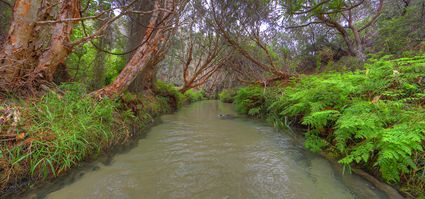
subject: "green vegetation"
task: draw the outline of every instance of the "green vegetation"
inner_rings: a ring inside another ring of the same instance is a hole
[[[220,101],[227,103],[233,103],[235,95],[236,95],[236,90],[234,89],[226,89],[222,90],[219,94],[219,97]]]
[[[194,102],[199,101],[205,99],[205,95],[203,91],[196,91],[192,89],[187,90],[184,94],[186,97],[190,102]]]
[[[162,88],[167,88],[160,91],[165,96],[159,96],[125,93],[122,97],[115,100],[105,99],[99,101],[87,95],[85,87],[78,84],[64,84],[60,87],[65,94],[50,92],[39,99],[17,100],[13,103],[0,105],[1,120],[2,124],[0,131],[1,140],[4,144],[0,145],[0,187],[9,186],[15,184],[19,186],[20,181],[24,179],[39,180],[51,178],[67,172],[71,168],[77,166],[80,162],[96,156],[116,145],[125,143],[138,132],[133,132],[131,127],[135,126],[139,129],[152,122],[154,117],[162,113],[171,111],[168,95],[178,94],[177,90],[161,82]],[[177,102],[181,105],[185,102]]]
[[[256,117],[266,118],[277,126],[283,127],[286,120],[290,118],[307,129],[305,146],[313,151],[325,151],[339,157],[339,162],[349,168],[354,166],[363,168],[377,174],[389,183],[402,183],[401,190],[413,197],[424,196],[425,178],[425,155],[424,151],[425,131],[425,84],[424,80],[425,68],[425,56],[417,56],[408,58],[391,59],[387,56],[377,60],[369,60],[365,66],[365,70],[358,70],[354,72],[332,72],[296,78],[287,87],[277,86],[267,89],[256,86],[240,88],[235,97],[235,104],[240,112]]]

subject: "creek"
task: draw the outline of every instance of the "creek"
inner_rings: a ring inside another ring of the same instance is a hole
[[[325,159],[304,149],[301,140],[289,132],[278,131],[265,123],[236,115],[233,105],[211,100],[193,103],[173,114],[165,115],[160,118],[161,122],[151,128],[129,149],[115,154],[107,161],[94,161],[73,172],[73,174],[54,181],[49,185],[27,194],[24,198],[78,199],[134,198],[153,199],[209,199],[231,199],[235,198],[246,199],[254,198],[303,199],[386,198],[386,195],[378,190],[367,181],[357,175],[343,174],[337,170]],[[223,118],[218,114],[228,114],[236,116]]]

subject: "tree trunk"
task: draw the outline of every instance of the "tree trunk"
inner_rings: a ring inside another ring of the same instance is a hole
[[[158,10],[160,0],[155,1],[154,11],[152,15],[149,23],[145,32],[143,42],[145,43],[139,47],[130,60],[114,81],[113,83],[103,88],[91,93],[99,98],[106,96],[108,97],[112,97],[120,94],[128,88],[130,84],[134,81],[137,76],[148,64],[152,56],[157,50],[158,45],[162,37],[162,29],[159,29],[154,32],[158,19],[160,14]]]
[[[154,64],[148,63],[149,64],[145,67],[144,67],[140,74],[138,75],[129,87],[129,91],[135,93],[142,93],[146,91],[152,91],[152,93],[155,89],[156,73],[157,72],[156,67]]]
[[[150,20],[151,16],[151,15],[147,14],[145,15],[133,14],[129,14],[128,17],[129,17],[127,26],[128,32],[128,41],[126,45],[126,51],[129,52],[126,56],[127,63],[130,60],[135,51],[134,52],[130,52],[139,46],[144,37],[144,34],[146,30],[146,24],[148,24]],[[139,0],[139,1],[135,3],[135,8],[136,6],[137,10],[144,11],[149,11],[153,9],[153,1],[151,0]]]
[[[129,33],[129,41],[127,44],[127,51],[130,51],[137,47],[142,41],[144,37],[144,34],[146,30],[145,24],[149,23],[150,15],[138,15],[132,14],[134,15],[129,15],[130,20],[128,25]],[[154,63],[149,63],[141,72],[129,86],[129,91],[136,93],[141,93],[145,90],[154,90],[154,84],[156,73]],[[148,11],[153,9],[153,5],[151,0],[141,0],[136,7],[143,11]],[[128,55],[128,59],[135,53],[129,53]]]
[[[30,68],[34,63],[33,57],[34,51],[33,40],[34,38],[33,33],[35,25],[35,21],[37,20],[38,11],[41,5],[41,0],[17,0],[14,6],[13,19],[10,26],[7,38],[0,53],[0,74],[2,74],[0,81],[0,90],[8,92],[14,90],[14,87],[21,82],[21,74],[27,72],[26,69]]]
[[[50,6],[47,1],[37,0],[16,0],[14,7],[13,18],[6,41],[0,54],[0,72],[2,75],[0,78],[0,90],[7,92],[19,91],[20,92],[26,92],[24,88],[32,90],[37,87],[43,82],[52,82],[54,74],[59,64],[62,64],[70,52],[70,49],[66,45],[69,41],[72,28],[72,23],[55,23],[52,29],[40,26],[36,26],[36,22],[47,15],[50,15],[50,10],[44,8]],[[79,0],[70,0],[68,1],[61,1],[57,18],[60,20],[79,17]],[[49,33],[50,43],[43,53],[45,47],[44,40]],[[46,30],[51,30],[51,32],[46,32]]]
[[[40,78],[49,82],[53,81],[53,76],[56,70],[58,65],[63,63],[71,51],[71,47],[65,45],[70,41],[70,35],[71,37],[73,23],[57,23],[54,27],[51,41],[49,49],[40,56],[38,65],[30,75],[28,82],[30,87],[35,80]],[[70,18],[79,18],[79,0],[69,0],[63,2],[60,11],[58,19],[63,20]]]

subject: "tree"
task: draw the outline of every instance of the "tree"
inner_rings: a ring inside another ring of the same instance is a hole
[[[92,93],[91,94],[100,98],[107,96],[108,97],[112,97],[120,94],[127,89],[141,71],[145,69],[152,57],[158,53],[162,41],[169,40],[165,37],[168,36],[167,32],[175,28],[174,23],[173,23],[180,9],[186,5],[184,1],[177,1],[167,0],[163,1],[157,0],[154,3],[154,8],[143,38],[142,43],[137,49],[125,67],[111,84]]]
[[[320,24],[328,27],[336,31],[341,36],[347,47],[348,52],[352,55],[364,61],[366,59],[366,55],[364,51],[365,36],[364,32],[377,21],[383,10],[384,6],[384,0],[370,1],[359,0],[355,1],[337,0],[327,0],[319,1],[305,0],[303,1],[287,0],[284,6],[288,8],[289,12],[294,18],[295,23],[304,22],[300,25],[289,26],[288,28],[302,28],[308,26]]]
[[[198,87],[204,84],[223,66],[227,59],[231,54],[230,50],[226,44],[220,36],[216,34],[214,29],[209,25],[207,19],[203,15],[203,10],[193,2],[188,8],[186,12],[186,18],[182,19],[186,25],[181,26],[175,40],[178,40],[176,52],[178,59],[182,68],[181,72],[183,85],[179,91],[183,93],[190,89]]]
[[[0,91],[7,92],[14,92],[24,94],[28,94],[27,90],[35,94],[37,89],[50,86],[54,78],[54,75],[58,66],[63,63],[74,47],[84,43],[100,36],[110,24],[127,12],[131,4],[120,7],[123,12],[109,20],[101,27],[92,34],[75,41],[70,41],[73,26],[76,22],[84,20],[95,19],[103,15],[106,11],[94,16],[80,17],[80,1],[76,0],[64,1],[55,0],[54,2],[35,0],[17,0],[14,5],[13,19],[10,26],[7,38],[0,52],[0,72],[2,75],[0,78]],[[106,12],[112,12],[111,9]]]
[[[274,25],[276,22],[276,16],[268,2],[264,1],[258,1],[254,3],[251,1],[244,1],[232,2],[220,0],[212,0],[210,4],[210,17],[213,24],[216,28],[217,33],[221,35],[229,45],[241,55],[251,62],[257,67],[256,71],[262,75],[260,82],[265,82],[277,80],[287,80],[294,75],[290,70],[287,63],[284,58],[272,43],[274,37],[280,30],[276,29]],[[258,81],[242,81],[246,82],[257,83]]]

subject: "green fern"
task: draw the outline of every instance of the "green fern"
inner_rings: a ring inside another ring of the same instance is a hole
[[[307,125],[313,128],[317,128],[318,129],[323,128],[328,125],[329,122],[334,121],[339,117],[340,113],[339,111],[333,110],[326,110],[322,111],[314,112],[303,118],[302,124]]]

